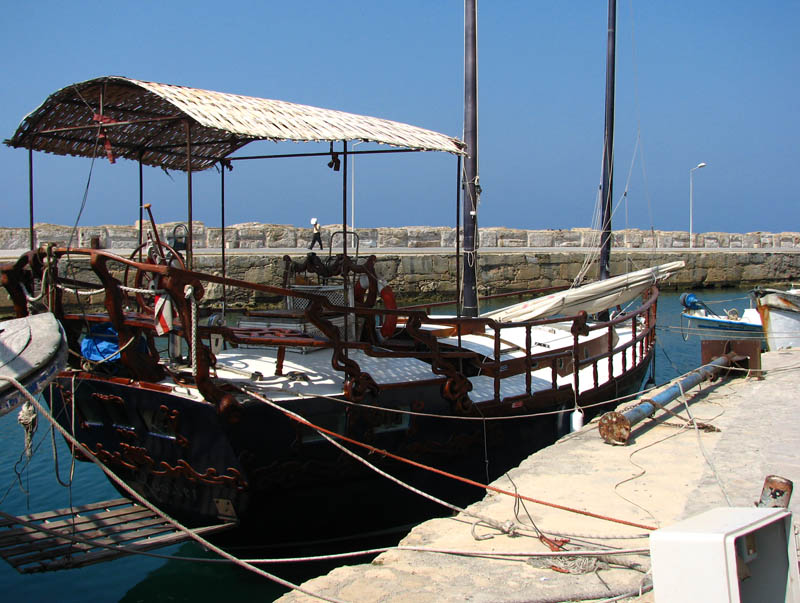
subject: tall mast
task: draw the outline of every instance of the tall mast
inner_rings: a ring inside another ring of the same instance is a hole
[[[465,14],[464,47],[464,112],[464,138],[467,148],[467,154],[464,164],[464,177],[463,186],[465,191],[463,202],[464,261],[463,282],[463,315],[469,317],[478,316],[477,285],[476,277],[477,261],[476,245],[477,225],[477,209],[480,190],[478,183],[478,134],[477,111],[477,0],[465,0],[464,6]]]
[[[601,196],[601,223],[602,227],[599,278],[603,280],[608,278],[610,273],[609,267],[611,240],[611,222],[613,191],[613,165],[614,105],[615,83],[615,35],[616,13],[616,0],[609,0],[608,11],[608,29],[606,79],[605,112],[605,128],[603,154],[603,166]]]

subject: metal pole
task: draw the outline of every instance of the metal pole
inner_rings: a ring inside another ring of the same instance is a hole
[[[465,92],[464,137],[468,153],[465,160],[465,188],[463,221],[464,225],[464,251],[465,259],[463,275],[463,311],[465,316],[474,317],[478,315],[477,285],[477,266],[476,238],[477,228],[477,210],[479,193],[478,178],[478,134],[477,111],[477,0],[465,0],[464,64]]]
[[[139,194],[139,206],[138,211],[139,217],[138,240],[138,247],[139,251],[138,256],[138,261],[142,262],[143,225],[143,176],[142,151],[140,151],[138,161]]]
[[[342,176],[342,220],[343,234],[342,251],[343,255],[342,270],[344,303],[347,307],[350,303],[347,286],[348,282],[347,268],[348,266],[347,257],[347,184],[348,162],[347,142],[346,139],[343,143]],[[349,316],[347,312],[344,315],[344,338],[347,342],[349,329],[348,320]],[[345,355],[347,357],[347,348],[344,349]]]
[[[222,278],[226,279],[226,259],[225,250],[226,246],[225,233],[225,164],[220,161],[221,185],[221,258]],[[225,315],[226,305],[226,286],[223,280],[222,287],[222,310],[223,316]]]
[[[666,389],[649,399],[643,399],[641,403],[623,413],[613,411],[605,413],[601,418],[598,426],[600,434],[607,443],[627,443],[632,427],[647,417],[652,415],[658,408],[677,398],[687,391],[706,380],[710,379],[724,368],[728,367],[739,358],[734,351],[713,360],[711,363],[696,370],[674,385]]]
[[[707,165],[704,161],[695,166],[696,167],[690,169],[689,173],[690,179],[690,196],[689,237],[689,247],[692,248],[693,246],[693,172],[698,169],[705,167]]]
[[[351,186],[350,190],[351,204],[351,226],[354,231],[356,227],[355,224],[355,152],[356,151],[352,152],[353,156],[351,170]],[[360,141],[353,144],[353,150],[354,148],[365,141]]]
[[[35,246],[34,219],[34,193],[33,170],[33,149],[29,148],[28,166],[29,168],[29,238],[30,250],[34,250]]]
[[[616,0],[609,0],[608,13],[608,26],[606,78],[605,122],[601,195],[601,250],[599,272],[599,278],[603,280],[609,278],[610,272],[611,221],[613,192],[613,154],[615,83],[615,35],[616,13]]]
[[[689,172],[690,180],[690,196],[689,223],[689,247],[693,249],[693,173],[696,168],[692,168]]]
[[[187,169],[188,225],[187,255],[187,266],[189,270],[193,270],[193,208],[192,185],[192,161],[191,127],[188,119],[184,123],[186,136]]]
[[[457,286],[456,296],[457,304],[456,302],[457,317],[461,317],[462,313],[461,284],[461,266],[460,247],[461,237],[460,226],[461,218],[460,214],[461,202],[461,176],[462,164],[461,155],[458,155],[457,160],[456,215],[455,225],[456,249],[456,288]],[[460,327],[458,332],[460,340]]]

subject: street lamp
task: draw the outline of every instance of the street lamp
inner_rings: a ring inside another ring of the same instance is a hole
[[[690,184],[690,197],[689,236],[689,247],[692,248],[693,246],[693,172],[698,169],[705,167],[708,165],[704,162],[702,162],[689,170]]]

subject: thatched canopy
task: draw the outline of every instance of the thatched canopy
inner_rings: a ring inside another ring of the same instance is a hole
[[[40,107],[26,117],[6,145],[65,155],[91,157],[103,154],[107,138],[114,156],[140,161],[144,164],[179,170],[187,170],[187,123],[190,134],[192,170],[204,170],[253,140],[292,141],[340,141],[361,140],[421,151],[442,151],[463,155],[465,146],[460,140],[435,132],[393,121],[279,101],[109,76],[70,85],[49,96]]]

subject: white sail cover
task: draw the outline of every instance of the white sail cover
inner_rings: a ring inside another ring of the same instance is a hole
[[[483,314],[482,318],[489,318],[499,322],[520,322],[559,314],[572,315],[584,310],[590,314],[626,303],[641,294],[648,287],[666,278],[686,266],[684,261],[676,261],[610,278],[579,287],[562,291]]]

